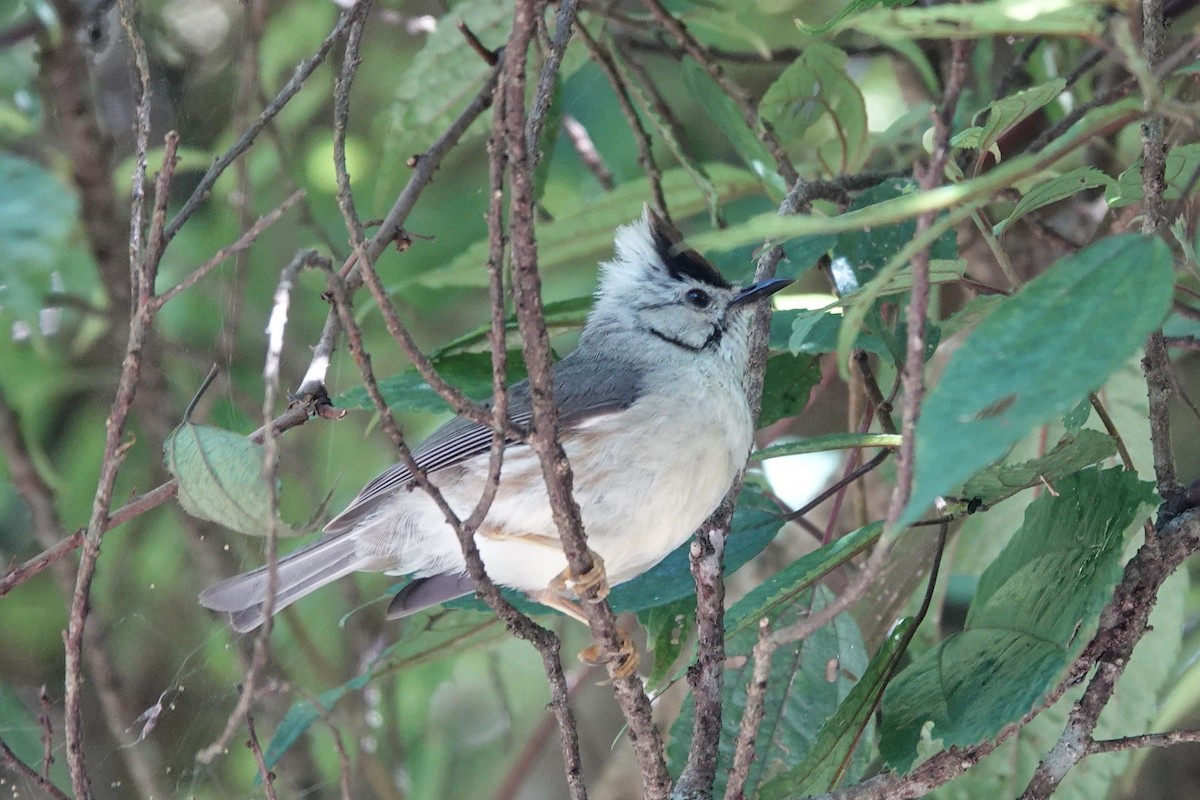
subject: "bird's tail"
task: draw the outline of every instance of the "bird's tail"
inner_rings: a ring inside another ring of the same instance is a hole
[[[323,539],[301,548],[280,559],[276,566],[276,586],[272,613],[276,613],[310,593],[343,576],[367,567],[370,559],[357,555],[354,537],[342,535]],[[267,597],[269,575],[267,566],[224,580],[200,593],[199,603],[211,609],[230,613],[233,628],[240,633],[252,630],[265,621],[263,606]]]

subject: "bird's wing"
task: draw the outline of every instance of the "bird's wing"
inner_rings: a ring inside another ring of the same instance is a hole
[[[569,356],[555,367],[555,400],[558,407],[561,431],[568,432],[609,413],[627,408],[637,400],[641,393],[640,381],[621,365],[597,359],[585,364]],[[492,428],[458,416],[431,434],[413,454],[416,464],[428,474],[489,451],[493,433]],[[327,537],[346,533],[377,508],[378,504],[396,490],[409,484],[414,477],[406,465],[399,463],[390,467],[367,484],[353,501],[324,528]],[[509,419],[517,427],[528,427],[532,420],[532,407],[528,382],[522,381],[509,388]]]

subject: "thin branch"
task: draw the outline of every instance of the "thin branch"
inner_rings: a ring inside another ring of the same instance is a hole
[[[635,108],[629,94],[629,87],[620,73],[609,50],[601,45],[588,31],[582,23],[578,23],[579,35],[592,56],[593,60],[605,75],[613,90],[630,132],[638,149],[639,164],[646,175],[651,188],[651,203],[654,210],[665,220],[671,221],[661,184],[662,172],[653,155],[651,138]]]
[[[540,160],[539,140],[544,127],[562,59],[574,28],[574,24],[578,13],[578,0],[559,0],[555,20],[555,32],[540,71],[534,99],[526,120],[525,132],[526,138],[526,148],[535,167]]]
[[[170,289],[154,298],[153,302],[156,309],[193,286],[232,255],[247,250],[265,230],[275,223],[303,197],[305,193],[302,189],[294,192],[275,208],[261,217],[234,242],[218,250],[213,256],[190,272],[186,277]]]
[[[759,635],[752,652],[752,675],[748,685],[738,733],[734,746],[734,757],[729,772],[724,796],[725,800],[743,800],[745,796],[745,786],[749,771],[755,757],[756,743],[759,729],[765,713],[765,701],[771,658],[777,646],[770,637],[770,623],[766,617],[759,621]]]
[[[769,123],[759,115],[758,111],[746,90],[730,78],[703,44],[693,37],[682,22],[665,9],[659,0],[642,0],[645,6],[654,18],[709,75],[736,104],[746,125],[757,136],[776,162],[776,169],[787,185],[793,185],[799,180],[799,176]]]
[[[1120,752],[1153,747],[1168,747],[1183,743],[1200,743],[1200,730],[1182,730],[1176,731],[1138,735],[1107,740],[1091,740],[1088,750],[1088,755],[1103,753]]]
[[[253,753],[265,793],[268,800],[277,800],[274,784],[277,775],[266,766],[264,755],[256,733],[252,716],[247,714],[245,718],[248,734],[246,745]]]
[[[55,800],[70,800],[69,796],[55,785],[46,777],[20,759],[11,749],[5,741],[0,736],[0,761],[8,770],[30,782],[34,786]]]
[[[299,91],[335,45],[346,33],[355,13],[352,7],[340,15],[337,22],[313,55],[298,64],[292,76],[276,96],[263,110],[251,125],[227,151],[218,157],[206,172],[189,197],[164,230],[163,242],[165,247],[209,195],[217,180],[230,165],[251,146],[260,132],[287,104]]]
[[[534,158],[527,146],[527,119],[524,108],[527,52],[536,26],[537,0],[519,0],[505,54],[500,92],[504,105],[498,118],[503,127],[511,184],[509,231],[511,240],[513,292],[531,391],[533,429],[529,441],[540,461],[554,521],[561,539],[569,570],[574,577],[588,574],[598,566],[587,545],[578,507],[572,493],[572,474],[559,438],[558,414],[553,399],[551,352],[544,317],[534,229]],[[630,739],[641,770],[646,797],[665,798],[670,790],[670,779],[664,763],[661,736],[652,719],[651,706],[638,676],[618,674],[620,640],[612,608],[598,594],[598,587],[592,584],[582,592],[582,606],[607,665],[615,696],[629,726]]]

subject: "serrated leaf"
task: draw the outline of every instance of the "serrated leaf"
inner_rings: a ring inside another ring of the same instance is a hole
[[[824,34],[848,17],[875,6],[882,6],[886,8],[913,4],[917,0],[851,0],[834,17],[822,24],[812,25],[806,24],[797,16],[796,24],[800,31],[807,35],[815,35]]]
[[[70,238],[69,234],[75,225],[78,206],[74,194],[61,184],[54,175],[34,162],[6,153],[0,153],[0,254],[0,307],[26,319],[35,319],[42,306],[42,299],[51,289],[51,274],[61,263]]]
[[[1165,164],[1165,173],[1166,187],[1163,197],[1169,201],[1179,199],[1183,190],[1190,183],[1200,166],[1200,144],[1192,143],[1172,148],[1168,153]],[[1143,161],[1139,159],[1135,164],[1123,172],[1114,183],[1110,181],[1106,189],[1106,198],[1111,208],[1118,208],[1144,200],[1143,183]]]
[[[464,0],[439,19],[436,28],[428,37],[408,68],[398,72],[394,99],[384,145],[384,164],[403,164],[413,155],[424,151],[430,143],[457,115],[475,93],[491,69],[470,46],[457,27],[458,21],[466,21],[474,33],[486,43],[501,44],[510,25],[513,10],[511,5],[490,0]],[[471,128],[466,137],[486,129],[478,120]]]
[[[1150,629],[1133,653],[1112,698],[1105,707],[1094,733],[1096,740],[1140,734],[1157,729],[1154,722],[1163,691],[1169,689],[1184,626],[1184,605],[1188,582],[1186,570],[1179,570],[1162,586],[1150,619]],[[981,797],[1017,797],[1023,791],[1037,766],[1064,731],[1070,711],[1082,692],[1083,685],[1068,691],[1055,705],[1021,728],[1020,732],[961,776],[935,791],[931,796],[935,800],[975,800]],[[1109,796],[1119,776],[1125,772],[1132,753],[1111,753],[1102,758],[1088,758],[1073,766],[1053,795],[1058,800],[1089,800]]]
[[[977,498],[986,504],[991,505],[1022,490],[1040,484],[1044,479],[1051,487],[1059,479],[1115,455],[1116,443],[1112,437],[1095,430],[1082,430],[1075,435],[1064,436],[1049,453],[1036,459],[1014,464],[996,464],[978,473],[968,480],[957,495],[966,498]]]
[[[1046,493],[1029,505],[1022,527],[982,576],[962,633],[948,637],[899,674],[883,696],[880,751],[889,766],[905,772],[915,760],[922,726],[932,719],[932,734],[949,746],[973,744],[994,736],[1002,727],[1021,718],[1051,688],[1082,647],[1119,574],[1126,530],[1151,506],[1154,486],[1119,468],[1102,471],[1092,468],[1074,474],[1058,482],[1056,496]]]
[[[747,786],[750,793],[760,783],[804,757],[814,743],[822,720],[833,714],[850,691],[854,676],[863,674],[867,661],[861,638],[849,614],[842,614],[799,644],[778,649],[771,660],[766,707],[755,749],[756,757],[750,768]],[[730,609],[754,620],[742,632],[726,635],[727,664],[739,664],[725,669],[718,768],[714,796],[722,796],[741,715],[746,699],[746,686],[754,665],[750,654],[758,635],[756,611],[772,596],[791,590],[784,580],[772,578]],[[830,593],[822,587],[814,587],[794,596],[788,605],[775,608],[768,618],[772,631],[796,621],[828,604]],[[694,705],[690,695],[671,730],[668,760],[676,774],[685,761],[694,718]],[[831,663],[838,666],[831,681],[827,670]]]
[[[821,146],[822,160],[829,171],[836,174],[852,172],[860,168],[869,151],[866,107],[860,89],[846,73],[847,56],[842,50],[822,42],[810,42],[804,48],[800,56],[788,66],[770,86],[760,102],[760,114],[770,121],[783,142],[800,140],[817,120],[827,116],[836,131],[831,141]]]
[[[211,521],[244,534],[266,536],[272,528],[271,505],[271,489],[263,475],[264,451],[262,447],[243,436],[227,430],[184,422],[164,442],[164,464],[178,482],[178,498],[181,506],[192,516]],[[287,530],[286,526],[276,521],[276,530]]]
[[[994,235],[1001,236],[1012,223],[1032,211],[1074,195],[1085,190],[1102,186],[1109,187],[1114,182],[1107,174],[1093,167],[1081,167],[1036,185],[1020,199],[1009,216],[995,225],[993,229]]]
[[[1164,320],[1173,292],[1174,273],[1171,253],[1162,241],[1128,234],[1107,238],[1061,260],[996,309],[972,333],[951,358],[941,379],[927,397],[916,431],[915,486],[909,503],[897,523],[897,531],[913,521],[936,499],[1000,457],[1033,426],[1060,417],[1098,386],[1140,346],[1146,335]]]
[[[645,178],[627,182],[583,205],[575,211],[538,226],[539,268],[549,270],[566,265],[593,264],[611,257],[614,229],[639,217],[644,203],[651,196],[648,182]],[[442,266],[412,277],[411,281],[429,288],[440,288],[448,286],[485,286],[487,279],[486,269],[488,241],[481,239],[462,251],[460,255]],[[662,181],[664,194],[671,198],[672,213],[682,218],[707,210],[708,202],[685,169],[673,169],[665,172]],[[706,170],[718,198],[723,203],[759,190],[759,181],[752,175],[742,170],[720,164],[708,164]]]
[[[434,358],[432,363],[439,375],[469,398],[482,401],[493,395],[491,353],[468,352],[451,354]],[[391,409],[445,414],[451,410],[448,404],[421,376],[413,367],[378,381],[379,390]],[[346,408],[358,408],[374,410],[374,404],[363,387],[359,386],[346,391],[334,398],[335,405]],[[525,370],[518,351],[511,351],[506,361],[506,378],[511,383],[525,378]]]
[[[759,795],[760,800],[782,800],[793,797],[804,797],[834,790],[846,774],[853,753],[871,722],[872,715],[881,696],[909,639],[915,620],[909,616],[897,623],[878,652],[871,660],[865,672],[833,715],[824,722],[814,744],[803,761],[762,786]]]

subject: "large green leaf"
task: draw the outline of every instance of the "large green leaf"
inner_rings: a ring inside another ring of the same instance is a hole
[[[394,99],[384,146],[384,164],[403,164],[413,155],[424,152],[434,138],[444,131],[476,92],[491,69],[469,44],[456,25],[463,20],[489,47],[502,44],[512,17],[512,7],[508,4],[482,0],[465,0],[441,18],[410,66],[398,73]],[[478,120],[470,129],[478,133],[486,128]]]
[[[884,694],[880,750],[887,763],[897,770],[907,770],[916,758],[922,727],[929,721],[933,722],[932,737],[948,746],[973,744],[995,735],[1001,728],[1021,718],[1048,691],[1083,646],[1103,604],[1118,578],[1126,531],[1149,506],[1154,497],[1153,486],[1120,469],[1087,469],[1057,482],[1057,496],[1046,493],[1029,506],[1021,529],[982,575],[963,632],[945,639],[902,672]]]
[[[1026,462],[996,464],[970,477],[958,494],[964,498],[977,499],[986,504],[991,505],[1022,490],[1045,482],[1051,486],[1059,479],[1116,454],[1116,444],[1113,438],[1102,432],[1089,429],[1065,436],[1046,454]]]
[[[768,360],[764,381],[759,427],[765,427],[785,418],[797,415],[807,406],[811,389],[819,383],[821,376],[819,360],[812,356],[778,355]]]
[[[612,257],[613,230],[640,217],[644,202],[650,197],[649,182],[643,178],[626,183],[579,206],[575,211],[538,226],[539,268],[546,270],[568,265],[593,264]],[[429,288],[452,286],[485,286],[488,240],[480,239],[443,266],[414,276],[413,280]],[[687,171],[678,168],[664,172],[662,180],[663,192],[670,198],[673,215],[683,218],[708,209],[707,199]],[[725,202],[750,194],[759,188],[758,180],[747,172],[722,164],[707,164],[705,169],[719,200]]]
[[[1135,650],[1114,694],[1101,715],[1094,736],[1098,739],[1137,735],[1153,729],[1162,694],[1171,687],[1185,621],[1185,604],[1188,582],[1187,571],[1179,570],[1163,585],[1150,619],[1150,630]],[[1064,731],[1070,711],[1085,688],[1081,685],[1067,692],[1055,705],[1021,728],[1016,735],[961,776],[935,791],[932,797],[936,800],[975,800],[982,797],[1017,797],[1022,793],[1037,766]],[[1091,800],[1109,796],[1118,778],[1126,770],[1133,753],[1111,753],[1100,757],[1088,758],[1073,767],[1054,794],[1055,800]]]
[[[975,148],[985,153],[995,147],[1003,135],[1018,123],[1046,105],[1061,94],[1066,84],[1065,79],[1057,78],[1051,81],[1022,90],[1010,96],[993,101],[986,110],[986,115],[980,124],[962,131],[955,135],[951,142],[952,146]],[[997,150],[995,154],[998,162],[1002,154]]]
[[[760,800],[782,800],[793,797],[803,797],[833,790],[846,774],[855,750],[869,725],[879,699],[884,691],[909,640],[916,621],[910,616],[897,623],[837,712],[825,721],[812,748],[802,762],[761,786]]]
[[[866,651],[854,622],[844,613],[799,644],[777,649],[772,657],[764,713],[755,747],[756,757],[750,768],[746,789],[750,790],[802,759],[814,744],[823,721],[836,712],[867,664]],[[796,583],[808,580],[803,570],[787,569],[761,585],[732,607],[729,616],[751,621],[736,633],[727,633],[726,650],[729,657],[724,677],[722,723],[719,747],[719,762],[714,796],[722,796],[746,699],[746,691],[753,667],[752,650],[758,636],[757,621],[766,616],[773,631],[795,622],[828,603],[830,595],[822,586],[796,592]],[[694,705],[690,695],[671,730],[667,759],[676,773],[685,763],[694,720]],[[831,677],[828,664],[835,663],[840,667]],[[783,594],[790,601],[783,605],[775,601]]]
[[[1164,176],[1166,186],[1163,197],[1166,201],[1178,200],[1186,188],[1194,188],[1193,180],[1200,167],[1200,144],[1191,143],[1172,148],[1168,153],[1164,167]],[[1106,198],[1110,206],[1116,208],[1144,200],[1143,183],[1143,162],[1140,160],[1119,175],[1116,181],[1108,184],[1106,190]]]
[[[1104,11],[1108,5],[1102,0],[1051,3],[1045,10],[1024,0],[993,0],[992,2],[912,8],[875,8],[840,20],[831,30],[838,31],[852,29],[882,40],[905,38],[936,39],[966,39],[1006,35],[1100,37],[1104,28]]]
[[[897,530],[916,519],[937,497],[949,491],[998,458],[1034,426],[1065,414],[1123,363],[1165,317],[1172,296],[1174,276],[1170,251],[1161,241],[1129,234],[1111,237],[1063,259],[993,311],[952,356],[943,375],[926,400],[917,428],[915,483],[911,499],[897,524]]]
[[[272,529],[271,490],[263,473],[264,461],[264,448],[237,433],[213,427],[184,422],[168,438],[164,444],[165,465],[178,482],[178,498],[181,506],[192,516],[211,521],[245,534],[264,536]],[[287,527],[276,521],[276,530],[286,533]]]
[[[799,141],[819,119],[827,118],[833,128],[833,135],[817,150],[825,168],[833,174],[845,174],[860,169],[869,151],[867,115],[864,99],[857,85],[846,72],[848,58],[845,52],[831,45],[820,42],[810,42],[804,48],[800,56],[781,73],[767,90],[760,103],[760,114],[773,125],[782,142],[789,143]]]

